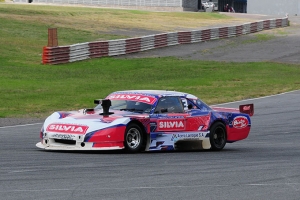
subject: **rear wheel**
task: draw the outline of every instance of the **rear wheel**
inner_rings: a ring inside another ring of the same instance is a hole
[[[211,150],[219,151],[223,149],[226,144],[227,139],[227,135],[225,126],[224,124],[220,122],[216,122],[215,125],[214,123],[210,129],[210,136]]]
[[[126,127],[125,135],[124,144],[126,151],[133,153],[139,152],[143,150],[145,147],[145,135],[141,128],[136,124],[129,124],[127,128]]]

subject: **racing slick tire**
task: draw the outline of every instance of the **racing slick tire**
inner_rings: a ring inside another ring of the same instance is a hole
[[[210,136],[211,150],[215,151],[219,151],[223,149],[225,147],[227,139],[227,135],[225,126],[224,124],[220,122],[217,122],[211,126],[210,131]]]
[[[140,127],[136,124],[132,123],[127,126],[125,133],[124,143],[125,149],[127,152],[134,153],[142,151],[145,149],[145,144],[146,138],[144,133]]]

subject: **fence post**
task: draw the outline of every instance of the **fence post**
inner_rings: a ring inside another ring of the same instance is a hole
[[[48,47],[57,47],[58,45],[57,30],[57,28],[48,28]]]

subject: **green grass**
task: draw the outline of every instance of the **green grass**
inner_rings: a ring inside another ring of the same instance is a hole
[[[99,98],[103,98],[111,92],[116,90],[137,89],[162,89],[184,91],[192,93],[198,96],[208,103],[211,104],[256,97],[288,91],[300,88],[300,82],[299,78],[300,70],[299,66],[283,64],[265,63],[227,63],[181,60],[174,58],[122,59],[108,58],[103,58],[84,62],[80,62],[58,66],[41,66],[37,65],[33,66],[12,66],[2,67],[1,71],[0,80],[1,90],[0,88],[1,99],[0,114],[5,117],[21,116],[40,117],[49,114],[55,110],[65,110],[82,108],[87,107],[93,107],[93,99]]]
[[[267,41],[275,38],[276,36],[272,34],[255,34],[253,39],[246,40],[242,42],[242,44],[257,43]]]
[[[42,47],[47,45],[47,29],[53,25],[59,25],[58,31],[59,45],[65,45],[96,40],[100,38],[112,39],[126,37],[121,35],[102,34],[86,27],[82,21],[73,25],[66,19],[62,20],[62,15],[71,16],[88,16],[89,8],[75,8],[47,6],[28,6],[11,5],[0,5],[0,117],[44,117],[57,110],[69,110],[89,107],[93,107],[93,99],[103,98],[110,93],[117,90],[138,89],[162,89],[184,91],[197,95],[207,103],[213,104],[279,93],[299,89],[300,85],[300,66],[276,63],[235,63],[182,60],[170,57],[166,58],[128,59],[107,58],[95,59],[61,65],[41,65]],[[119,16],[114,21],[120,21],[123,15],[127,20],[136,15],[144,16],[149,15],[154,16],[152,12],[100,9],[90,8],[91,15],[97,16],[97,12],[110,12],[110,16]],[[197,14],[198,18],[203,17],[206,21],[215,20],[219,17],[223,19],[221,15],[213,14],[217,16],[199,15],[202,13],[173,13],[158,13],[158,18],[168,20],[173,17],[177,20],[178,16],[188,20]],[[272,39],[262,34],[255,37],[257,42]],[[42,20],[36,20],[43,16]],[[67,11],[63,14],[62,9]],[[149,29],[154,27],[150,24]]]
[[[240,23],[245,22],[245,20],[237,19],[224,15],[213,13],[180,12],[158,12],[138,11],[118,9],[105,9],[94,7],[77,7],[32,5],[22,4],[23,5],[15,4],[0,4],[0,17],[12,20],[17,20],[23,23],[27,23],[43,25],[46,27],[66,28],[73,29],[74,33],[77,31],[86,31],[92,34],[97,34],[99,39],[109,39],[107,38],[102,38],[102,34],[117,30],[142,29],[166,32],[184,28],[193,29],[206,25],[226,22],[231,21],[236,21]],[[69,36],[70,38],[72,35],[72,31]]]

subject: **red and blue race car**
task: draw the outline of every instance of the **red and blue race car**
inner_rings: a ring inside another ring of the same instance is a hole
[[[111,93],[104,99],[95,100],[96,107],[89,109],[82,109],[78,111],[61,112],[55,112],[46,119],[41,130],[40,135],[41,141],[36,144],[37,147],[48,150],[103,150],[124,149],[130,152],[172,150],[209,149],[218,151],[223,149],[226,144],[238,141],[247,138],[250,131],[251,123],[250,117],[254,112],[254,104],[240,105],[239,109],[231,108],[210,107],[194,95],[182,92],[157,90],[129,90],[127,91],[119,91]]]

